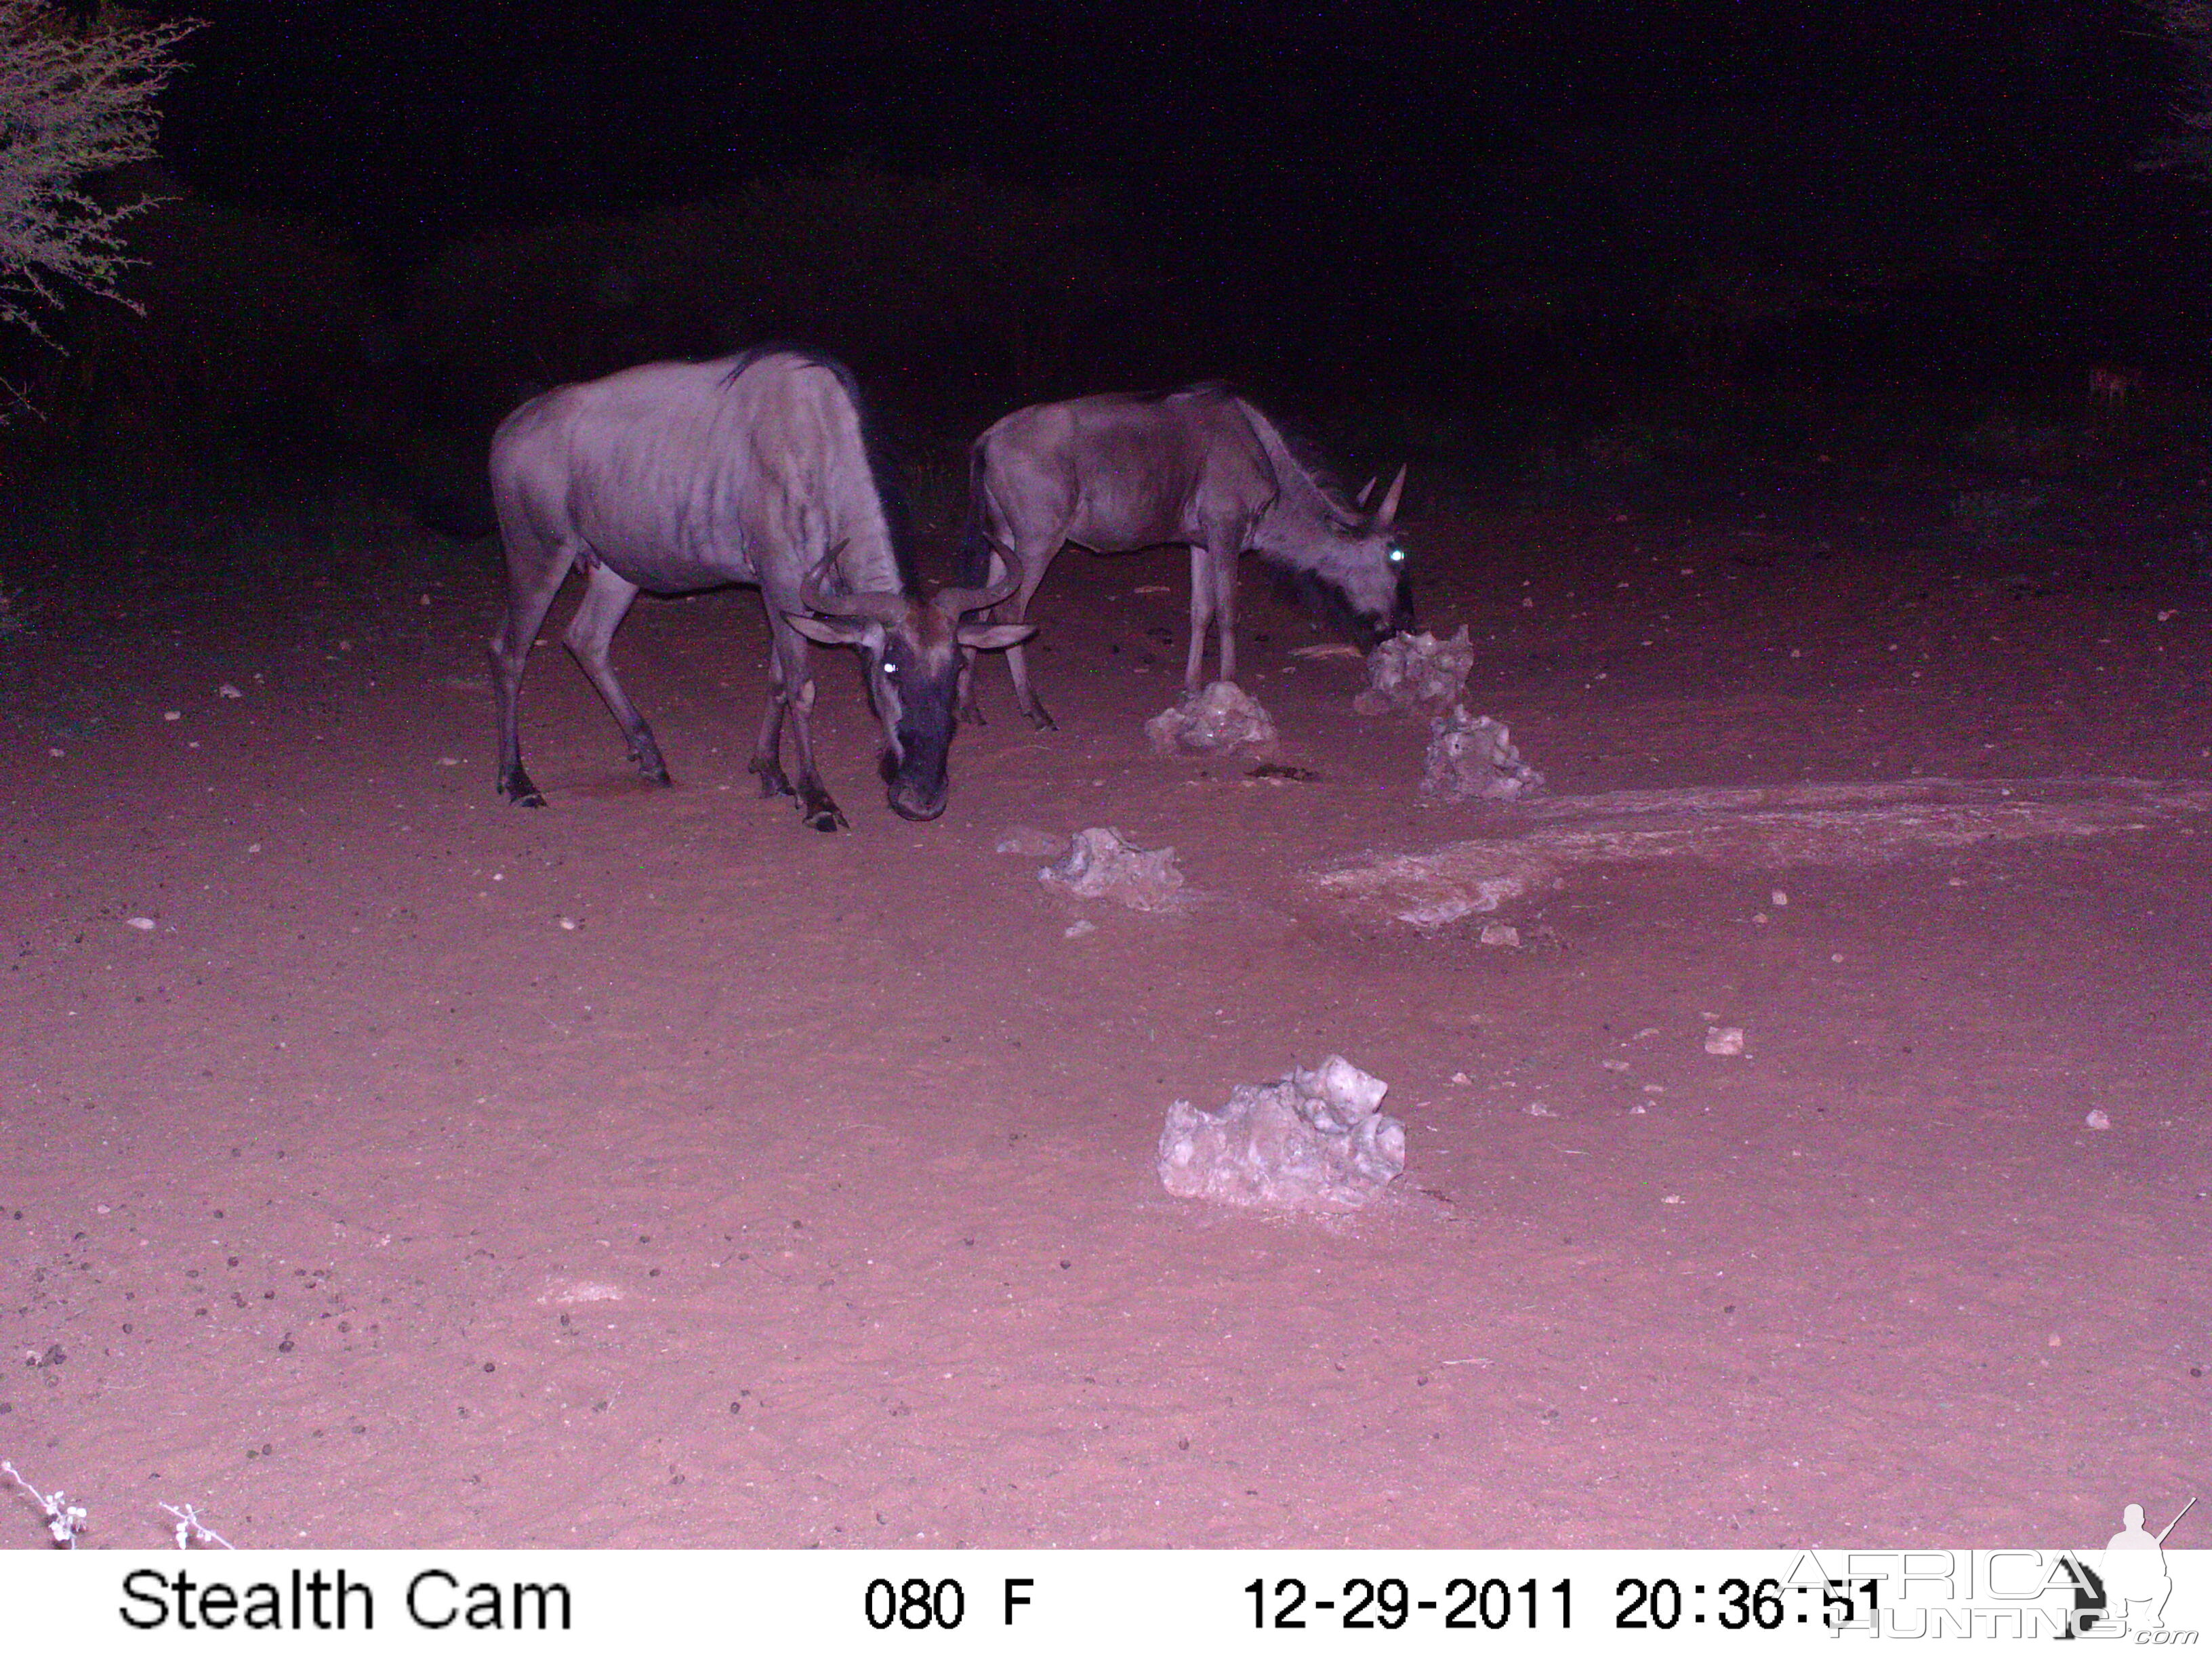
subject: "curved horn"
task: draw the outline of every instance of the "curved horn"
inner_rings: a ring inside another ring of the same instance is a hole
[[[956,621],[966,613],[989,609],[1019,590],[1025,572],[1020,559],[1010,550],[993,550],[1007,569],[1002,580],[981,588],[945,587],[933,595],[933,604]]]
[[[823,589],[822,580],[842,550],[842,544],[827,554],[817,569],[809,572],[802,580],[800,598],[807,609],[824,616],[869,620],[889,625],[897,623],[906,613],[906,601],[902,595],[883,592],[866,592],[847,595],[830,594]]]
[[[1401,464],[1372,520],[1372,528],[1377,531],[1388,528],[1392,523],[1398,507],[1407,477],[1407,467]]]
[[[1364,510],[1378,479],[1376,476],[1371,476],[1362,486],[1354,498],[1353,506]]]

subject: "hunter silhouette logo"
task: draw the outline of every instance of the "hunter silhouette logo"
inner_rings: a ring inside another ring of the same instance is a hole
[[[2098,1636],[2164,1631],[2163,1612],[2172,1588],[2163,1553],[2163,1543],[2197,1501],[2192,1496],[2165,1528],[2153,1535],[2143,1528],[2144,1512],[2140,1504],[2127,1504],[2123,1512],[2123,1529],[2109,1540],[2094,1570],[2077,1556],[2068,1562],[2075,1584],[2075,1615],[2065,1639],[2089,1632],[2100,1623],[2107,1626]]]

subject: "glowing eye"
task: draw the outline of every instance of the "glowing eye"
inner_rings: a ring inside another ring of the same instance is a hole
[[[1405,562],[1406,552],[1401,548],[1393,547],[1388,552],[1388,561],[1395,564]]]
[[[897,666],[895,662],[886,661],[882,665],[882,672],[888,677],[896,677],[897,671]]]

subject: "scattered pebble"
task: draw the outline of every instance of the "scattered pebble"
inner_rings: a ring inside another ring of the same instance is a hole
[[[1538,1118],[1553,1118],[1558,1116],[1549,1106],[1543,1103],[1532,1101],[1523,1109],[1526,1115]]]
[[[139,931],[152,931],[158,926],[153,919],[143,916],[133,916],[126,920],[125,925]]]
[[[1784,890],[1778,888],[1771,890],[1771,905],[1777,908],[1786,908],[1790,902],[1787,892]]]
[[[1601,1061],[1601,1067],[1612,1072],[1625,1073],[1629,1069],[1628,1061],[1609,1059]]]
[[[1472,1079],[1465,1072],[1455,1072],[1449,1079],[1451,1084],[1462,1086],[1472,1086]]]
[[[1704,1044],[1706,1054],[1719,1056],[1741,1055],[1745,1051],[1745,1033],[1741,1028],[1717,1026],[1708,1026]]]
[[[217,693],[218,698],[235,700],[243,699],[244,694],[238,687],[225,682],[218,687]]]
[[[994,848],[996,854],[1059,858],[1066,854],[1069,847],[1069,837],[1024,825],[1016,825],[1004,833]]]
[[[580,925],[578,921],[569,916],[563,915],[557,918],[558,925],[562,930],[573,932],[578,930]]]
[[[51,757],[57,758],[65,757],[65,751],[58,747],[49,747],[48,753]]]
[[[1684,1201],[1679,1195],[1670,1194],[1663,1197],[1662,1200],[1662,1204],[1673,1206],[1679,1206]]]
[[[1630,1115],[1648,1115],[1648,1109],[1644,1103],[1638,1102],[1632,1104],[1629,1109]]]
[[[2087,1127],[2094,1130],[2110,1130],[2111,1120],[2102,1109],[2093,1109],[2087,1115],[2084,1121]]]
[[[1064,937],[1072,939],[1080,938],[1096,931],[1095,924],[1087,920],[1078,920],[1064,930]]]
[[[165,721],[173,722],[181,720],[181,711],[174,710],[165,711],[162,717]]]
[[[246,851],[250,854],[259,854],[262,849],[262,843],[257,842],[248,845]]]
[[[448,757],[441,757],[437,763],[442,767],[457,767],[464,763],[459,758]]]
[[[1489,922],[1483,925],[1480,933],[1480,942],[1484,946],[1520,947],[1521,939],[1517,928],[1504,923]]]

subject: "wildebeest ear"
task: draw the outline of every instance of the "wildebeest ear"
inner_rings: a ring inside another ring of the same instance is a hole
[[[880,624],[864,619],[821,617],[787,611],[785,618],[794,629],[815,642],[829,646],[881,646],[883,633]]]
[[[956,639],[961,646],[982,650],[1004,649],[1025,641],[1037,631],[1036,624],[1018,623],[989,625],[964,625],[957,629]]]

